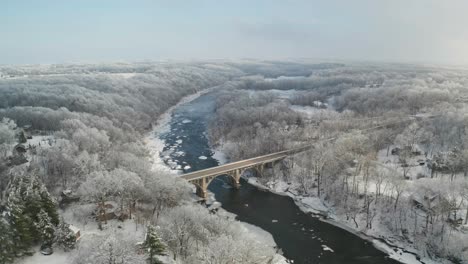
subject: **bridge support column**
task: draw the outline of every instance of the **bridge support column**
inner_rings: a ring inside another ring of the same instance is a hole
[[[241,169],[235,169],[231,174],[232,184],[234,188],[239,189],[240,187],[240,178],[243,172]]]
[[[208,186],[206,178],[201,178],[198,183],[198,185],[196,189],[196,194],[201,198],[206,200],[208,197],[207,188]]]
[[[256,169],[257,169],[257,171],[260,175],[257,176],[262,177],[263,177],[264,169],[265,164],[261,164],[259,165],[258,165]]]

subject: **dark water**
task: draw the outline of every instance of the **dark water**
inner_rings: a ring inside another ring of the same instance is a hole
[[[296,206],[291,198],[261,191],[243,181],[242,186],[239,190],[229,188],[224,177],[218,177],[209,185],[209,190],[215,194],[216,200],[222,203],[224,209],[237,215],[239,220],[258,226],[272,234],[276,243],[282,250],[285,257],[292,260],[296,263],[338,263],[342,264],[367,263],[377,264],[386,263],[400,263],[389,258],[383,253],[375,248],[368,242],[352,234],[304,213]],[[180,106],[174,111],[170,125],[170,131],[161,135],[161,139],[166,141],[165,151],[173,149],[172,154],[167,153],[172,159],[177,160],[177,164],[184,168],[188,164],[192,167],[185,172],[203,169],[218,165],[218,161],[211,157],[214,153],[210,150],[206,136],[206,126],[214,110],[215,93],[208,93],[191,102]],[[322,245],[326,245],[335,252],[324,251]],[[200,156],[206,156],[208,159],[199,159]]]

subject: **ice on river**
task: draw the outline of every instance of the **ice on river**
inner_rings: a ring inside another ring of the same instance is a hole
[[[202,160],[206,160],[208,158],[205,156],[199,156],[198,159]]]
[[[185,152],[183,151],[178,151],[174,153],[176,157],[184,156],[185,154]]]
[[[322,247],[324,251],[334,252],[335,251],[326,245],[321,245],[321,247]]]
[[[193,122],[192,121],[188,119],[185,119],[181,122],[184,124],[189,123]]]

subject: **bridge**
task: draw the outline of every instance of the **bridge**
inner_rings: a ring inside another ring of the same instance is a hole
[[[196,186],[196,194],[203,199],[207,199],[207,189],[209,184],[217,177],[223,175],[227,175],[230,177],[232,185],[236,188],[240,188],[240,179],[242,175],[246,170],[251,169],[256,170],[261,176],[265,167],[272,166],[277,162],[291,155],[311,149],[314,145],[310,144],[305,146],[289,150],[278,152],[249,159],[229,163],[214,167],[185,174],[180,177],[184,179]]]
[[[246,170],[251,169],[256,170],[261,176],[265,167],[272,166],[277,162],[282,160],[288,156],[314,148],[312,147],[318,142],[305,144],[304,146],[292,149],[278,152],[249,159],[229,163],[214,167],[185,174],[180,177],[184,179],[196,186],[196,194],[203,199],[207,199],[207,189],[209,184],[217,177],[223,175],[228,175],[231,180],[233,186],[236,188],[240,188],[240,179],[242,175]],[[386,128],[389,126],[408,122],[423,118],[433,118],[439,115],[418,116],[411,115],[406,118],[401,119],[396,121],[386,122],[364,129],[359,130],[362,132],[368,132],[377,129]],[[322,142],[333,141],[335,137],[318,140]]]

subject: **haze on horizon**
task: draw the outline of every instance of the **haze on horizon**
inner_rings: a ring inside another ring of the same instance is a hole
[[[71,1],[46,0],[42,1],[8,0],[2,3],[0,10],[0,64],[27,64],[46,63],[157,60],[174,59],[178,60],[197,59],[232,59],[245,58],[266,59],[311,58],[405,62],[421,62],[463,65],[468,64],[468,18],[465,14],[468,9],[468,1],[459,0],[443,1],[432,0],[388,1],[359,0],[355,1],[321,1],[313,0],[281,1],[277,0],[249,1],[245,0],[231,1],[112,1],[108,0],[96,1],[89,0]]]

